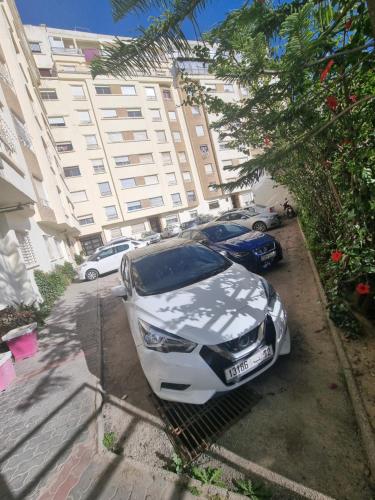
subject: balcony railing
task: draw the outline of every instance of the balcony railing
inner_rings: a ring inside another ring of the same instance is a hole
[[[32,148],[32,143],[31,138],[28,133],[23,124],[17,120],[15,119],[14,121],[17,134],[20,142],[25,146],[30,149]]]
[[[51,47],[51,49],[53,54],[72,55],[83,55],[83,53],[81,49],[76,48],[56,47]]]
[[[3,63],[0,62],[0,79],[4,81],[6,84],[12,88],[14,88],[12,79],[9,73],[7,66]]]
[[[4,150],[9,155],[13,155],[16,151],[16,139],[9,127],[4,120],[0,117],[0,148]]]
[[[50,206],[49,201],[43,198],[39,198],[38,202],[40,206],[48,208],[50,208]]]

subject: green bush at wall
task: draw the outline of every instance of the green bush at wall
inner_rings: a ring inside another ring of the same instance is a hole
[[[53,271],[48,273],[38,270],[34,271],[35,282],[43,299],[43,303],[40,308],[48,314],[56,300],[62,295],[64,291],[74,278],[75,273],[72,264],[66,261],[63,265],[56,266],[56,267]]]

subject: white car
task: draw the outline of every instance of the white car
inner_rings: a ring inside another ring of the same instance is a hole
[[[156,395],[162,399],[202,405],[217,393],[232,390],[249,381],[271,367],[280,355],[290,353],[290,337],[287,325],[287,315],[277,293],[265,279],[248,271],[242,266],[231,261],[224,256],[202,245],[186,240],[174,239],[128,253],[123,257],[120,269],[122,284],[112,289],[113,295],[123,298],[133,338],[144,373]]]
[[[146,243],[132,240],[125,240],[127,241],[118,242],[101,247],[82,264],[77,268],[79,279],[91,281],[97,279],[101,275],[109,272],[118,270],[120,266],[123,255],[128,252],[137,248],[143,247],[147,245]]]
[[[178,235],[180,231],[180,224],[178,223],[174,223],[166,226],[166,228],[162,231],[161,236],[163,238],[169,238]]]

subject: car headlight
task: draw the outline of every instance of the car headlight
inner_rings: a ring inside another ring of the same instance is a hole
[[[265,292],[268,302],[268,307],[273,310],[273,307],[278,296],[278,295],[272,284],[270,283],[266,280],[262,278],[261,282]]]
[[[235,258],[240,258],[244,257],[249,253],[248,251],[244,252],[235,252],[231,251],[230,250],[229,255]]]
[[[165,353],[170,352],[181,352],[190,353],[198,344],[189,341],[177,336],[164,331],[141,320],[139,320],[139,324],[143,342],[145,347],[149,349]]]

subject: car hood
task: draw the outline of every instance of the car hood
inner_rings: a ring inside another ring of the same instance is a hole
[[[205,280],[177,290],[157,295],[141,297],[137,296],[135,302],[138,317],[146,322],[164,330],[199,344],[213,345],[227,341],[238,337],[257,326],[264,321],[267,311],[267,298],[259,276],[248,271],[240,265],[232,264],[226,271]]]
[[[255,231],[253,232],[244,234],[239,237],[234,238],[220,242],[214,243],[213,245],[216,249],[230,251],[240,252],[244,252],[252,250],[268,243],[275,242],[274,238],[266,234],[259,232]]]

